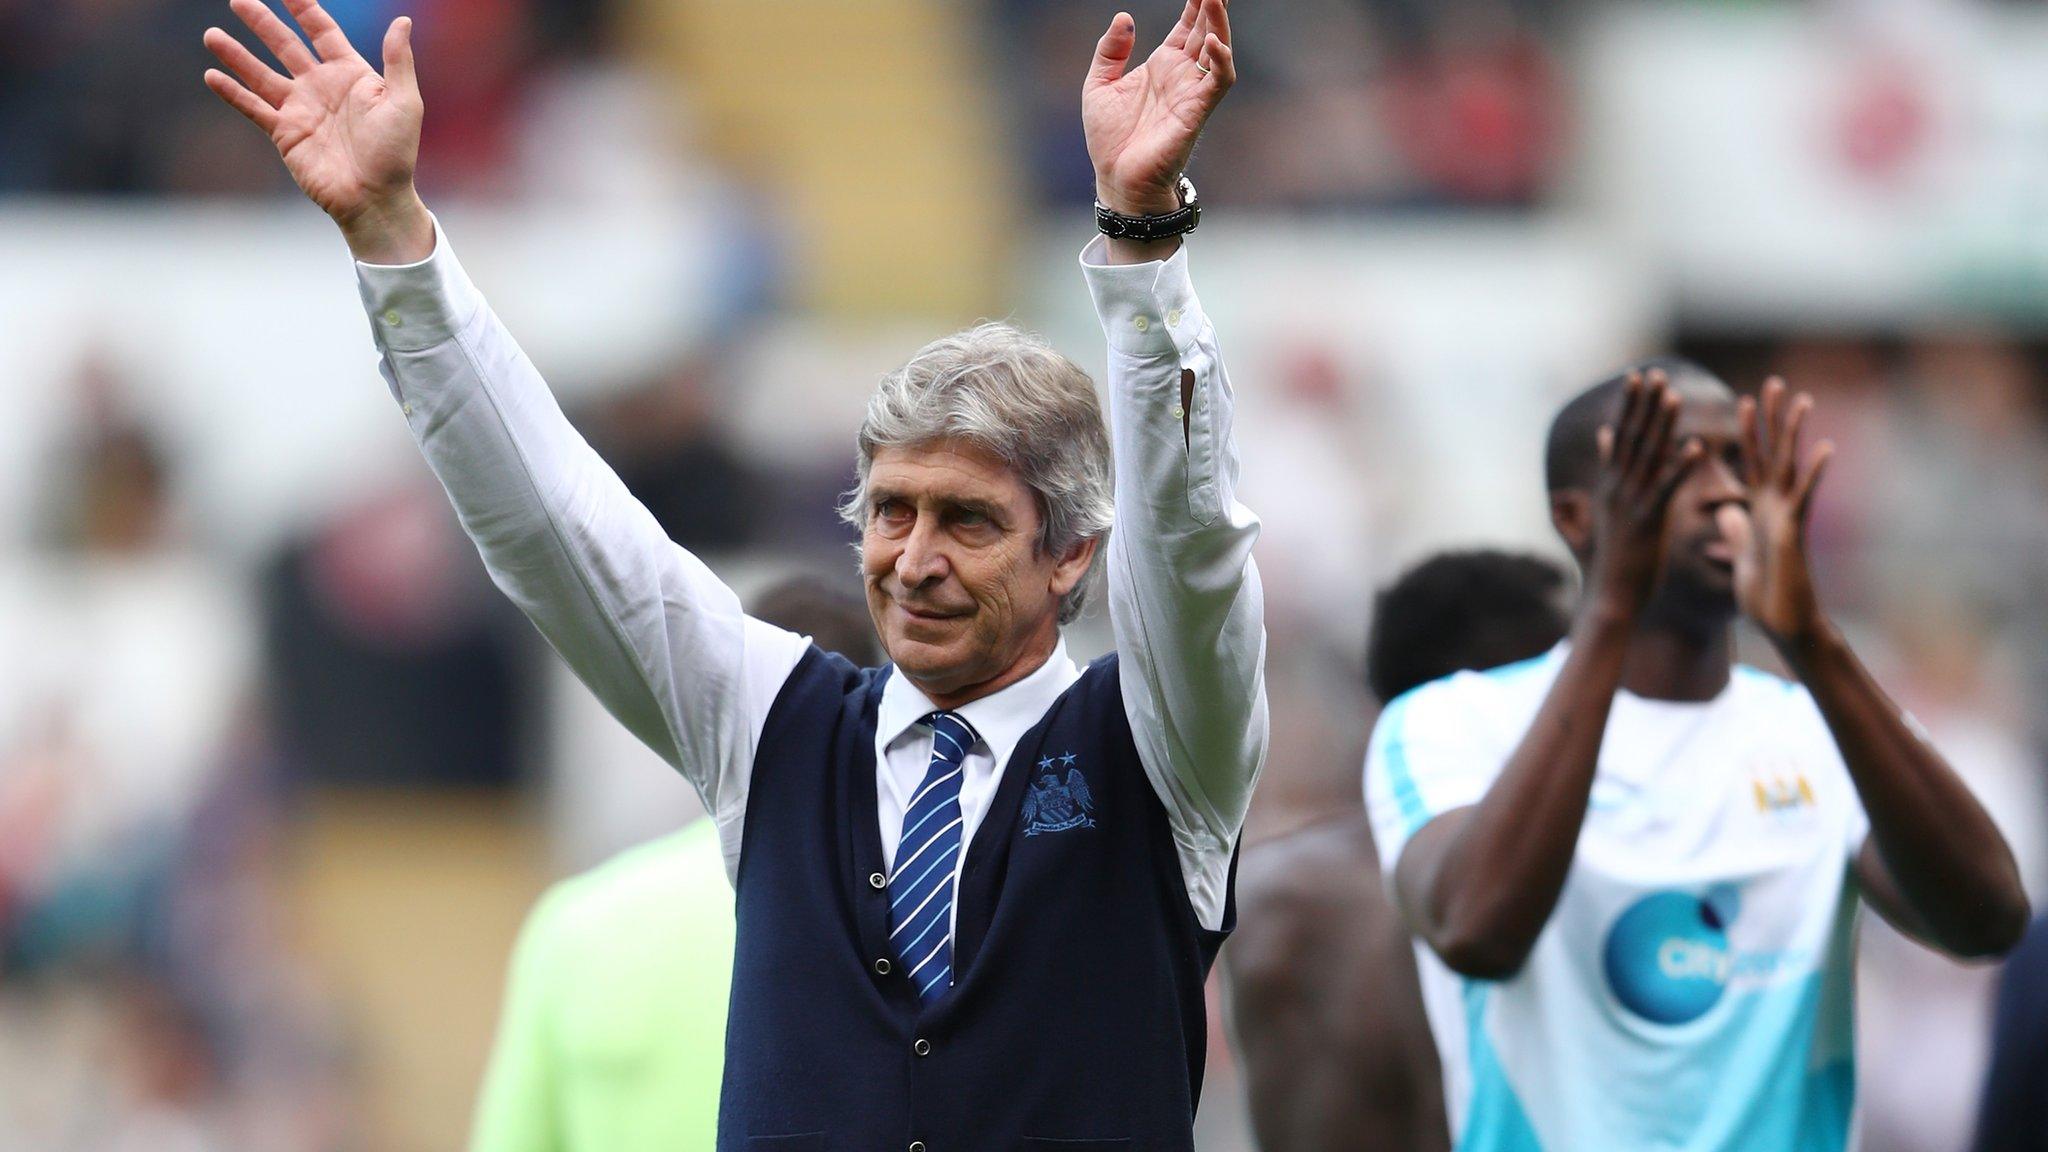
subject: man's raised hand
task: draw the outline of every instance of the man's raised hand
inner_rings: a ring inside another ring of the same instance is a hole
[[[1136,44],[1136,21],[1127,13],[1119,12],[1098,44],[1083,90],[1084,132],[1096,175],[1098,196],[1107,207],[1131,215],[1167,214],[1180,208],[1177,186],[1202,128],[1235,79],[1226,0],[1188,0],[1179,21],[1158,48],[1134,69],[1130,65]]]
[[[1717,512],[1717,522],[1735,554],[1736,597],[1741,608],[1780,647],[1805,641],[1823,620],[1808,561],[1806,542],[1813,494],[1833,452],[1833,443],[1824,440],[1801,460],[1800,430],[1814,402],[1805,392],[1789,397],[1784,381],[1774,377],[1766,382],[1758,399],[1743,397],[1738,408],[1747,506],[1723,505]]]
[[[1616,423],[1599,429],[1600,474],[1594,489],[1594,551],[1586,603],[1633,613],[1646,604],[1661,570],[1667,514],[1673,494],[1685,475],[1703,456],[1703,446],[1695,439],[1675,447],[1672,441],[1682,402],[1661,369],[1630,374],[1624,385],[1622,410]]]
[[[338,25],[314,0],[286,0],[287,7],[312,44],[312,49],[259,0],[229,0],[230,7],[286,70],[281,75],[222,29],[208,28],[203,42],[234,75],[210,68],[205,74],[206,85],[270,137],[297,185],[340,226],[356,258],[375,263],[407,263],[425,258],[433,249],[432,223],[414,188],[423,107],[415,75],[409,17],[394,19],[383,40],[384,69],[381,75],[352,47]]]

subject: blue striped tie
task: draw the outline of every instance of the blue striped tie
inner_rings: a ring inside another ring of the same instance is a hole
[[[927,774],[904,814],[903,830],[889,887],[892,949],[927,1007],[933,1003],[951,986],[951,913],[962,842],[962,814],[959,801],[965,757],[979,737],[963,718],[943,710],[926,716],[921,722],[930,726],[934,734],[932,755]]]

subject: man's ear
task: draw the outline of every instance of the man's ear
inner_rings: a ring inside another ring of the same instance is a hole
[[[1552,524],[1575,558],[1582,562],[1591,556],[1594,537],[1594,525],[1590,494],[1582,490],[1568,489],[1550,493],[1550,511]]]
[[[1075,542],[1059,559],[1053,573],[1051,589],[1057,597],[1063,598],[1077,586],[1086,575],[1102,542],[1102,537],[1092,537]]]

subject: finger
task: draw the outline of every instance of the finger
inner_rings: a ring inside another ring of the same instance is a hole
[[[411,40],[412,19],[402,16],[393,21],[385,35],[383,43],[384,76],[388,84],[417,98],[418,86]]]
[[[1641,468],[1654,467],[1654,463],[1646,459],[1650,451],[1649,438],[1662,407],[1667,385],[1666,377],[1660,370],[1653,370],[1644,377],[1643,387],[1638,391],[1634,408],[1627,414],[1620,435],[1621,452],[1620,457],[1624,474],[1634,476]]]
[[[1674,393],[1664,391],[1658,399],[1654,410],[1648,420],[1642,447],[1637,456],[1638,475],[1652,482],[1670,462],[1672,438],[1680,407],[1680,398]]]
[[[217,27],[206,29],[202,37],[203,43],[246,87],[272,107],[281,106],[290,93],[290,82],[258,58],[239,41]]]
[[[1656,505],[1661,507],[1669,502],[1687,475],[1705,459],[1704,443],[1697,438],[1689,438],[1676,456],[1668,462],[1657,479],[1653,494]]]
[[[1781,378],[1773,376],[1767,379],[1762,389],[1759,404],[1758,455],[1762,478],[1769,479],[1771,463],[1775,460],[1784,399],[1784,384]]]
[[[203,76],[207,86],[224,101],[241,113],[267,134],[275,130],[279,117],[278,111],[225,73],[215,69],[208,69]]]
[[[286,6],[300,26],[308,35],[315,49],[324,60],[360,58],[337,23],[315,0],[284,0]]]
[[[1632,371],[1624,381],[1621,408],[1614,422],[1608,429],[1611,440],[1610,450],[1602,462],[1611,464],[1618,470],[1625,470],[1633,454],[1633,444],[1638,417],[1638,412],[1646,387],[1642,374]]]
[[[1208,14],[1208,24],[1210,36],[1228,49],[1232,44],[1228,14],[1228,0],[1214,0]]]
[[[1814,405],[1810,395],[1802,393],[1792,399],[1779,440],[1777,458],[1774,464],[1773,481],[1781,486],[1789,488],[1793,483],[1798,464],[1798,448],[1801,430],[1807,416]]]
[[[1596,445],[1600,462],[1603,467],[1610,465],[1613,457],[1615,445],[1615,428],[1610,425],[1602,425],[1596,431]]]
[[[1089,84],[1112,83],[1121,78],[1124,73],[1134,49],[1136,37],[1134,18],[1127,13],[1119,12],[1113,18],[1111,24],[1098,43],[1089,75]]]
[[[1212,32],[1208,37],[1203,57],[1199,62],[1208,71],[1206,76],[1222,89],[1226,89],[1234,84],[1236,77],[1233,52],[1229,45]]]
[[[258,37],[292,76],[301,75],[315,66],[318,61],[300,38],[259,0],[230,0],[230,8]]]
[[[1747,487],[1755,487],[1759,482],[1760,470],[1757,452],[1757,432],[1758,412],[1755,398],[1746,396],[1738,400],[1738,440],[1740,451],[1743,483]]]
[[[1197,0],[1197,12],[1188,36],[1182,48],[1183,52],[1191,59],[1199,60],[1206,43],[1210,25],[1208,12],[1209,0]]]
[[[1180,17],[1164,42],[1165,47],[1179,51],[1185,50],[1194,29],[1202,0],[1187,0]]]
[[[1810,506],[1819,482],[1834,454],[1833,442],[1824,440],[1815,449],[1793,491],[1793,506],[1796,519],[1803,526],[1810,514]]]

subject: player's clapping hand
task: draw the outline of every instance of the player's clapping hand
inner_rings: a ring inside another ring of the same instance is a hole
[[[1586,603],[1633,614],[1647,602],[1659,574],[1665,542],[1665,524],[1673,493],[1689,470],[1704,456],[1698,440],[1674,445],[1674,432],[1682,402],[1661,369],[1631,374],[1624,383],[1622,408],[1617,423],[1600,428],[1598,439],[1601,467],[1594,491],[1594,545]]]
[[[260,0],[230,0],[230,7],[286,70],[281,75],[223,29],[208,28],[203,42],[234,75],[210,68],[204,75],[209,88],[268,134],[300,189],[339,224],[360,259],[394,264],[422,258],[432,251],[432,224],[413,187],[423,108],[414,70],[409,17],[394,19],[383,41],[384,70],[381,75],[353,48],[335,21],[313,0],[286,0],[287,7],[312,44],[311,49]]]
[[[1180,207],[1176,184],[1186,167],[1202,128],[1235,79],[1226,0],[1189,0],[1172,31],[1141,65],[1130,67],[1136,43],[1135,20],[1120,11],[1100,41],[1083,89],[1083,128],[1097,180],[1098,197],[1113,210],[1134,215],[1171,213]]]
[[[1725,505],[1717,511],[1718,524],[1735,552],[1735,581],[1738,604],[1775,644],[1798,643],[1821,624],[1821,611],[1811,578],[1806,542],[1813,494],[1833,452],[1833,444],[1824,440],[1802,458],[1799,434],[1813,402],[1805,392],[1790,397],[1783,381],[1774,377],[1765,383],[1759,398],[1742,398],[1738,411],[1747,506]]]

